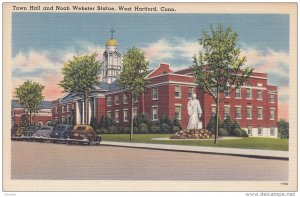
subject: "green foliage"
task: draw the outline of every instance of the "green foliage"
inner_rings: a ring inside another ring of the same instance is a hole
[[[218,109],[219,104],[225,99],[225,92],[230,92],[241,87],[248,79],[251,75],[253,70],[248,68],[242,69],[243,64],[246,60],[246,57],[241,57],[240,54],[241,52],[240,47],[237,46],[238,38],[238,34],[233,31],[231,27],[224,29],[223,25],[219,24],[215,30],[211,25],[210,32],[204,31],[202,36],[199,41],[199,44],[203,47],[203,51],[199,51],[199,57],[193,56],[194,62],[192,67],[195,78],[199,88],[203,90],[207,93],[213,98]],[[220,116],[218,110],[216,116]],[[217,135],[215,137],[215,142],[216,144]]]
[[[105,117],[102,115],[100,119],[99,126],[99,128],[106,128],[106,124]]]
[[[162,123],[160,127],[162,132],[165,133],[170,133],[171,132],[171,128],[168,123]]]
[[[111,118],[107,117],[105,117],[105,128],[108,128],[106,129],[110,128],[111,124]]]
[[[103,127],[104,128],[100,128],[100,132],[101,134],[105,134],[109,133],[109,130],[108,129]]]
[[[131,94],[131,99],[132,101],[134,95],[138,96],[145,91],[146,81],[145,76],[146,78],[149,62],[145,60],[144,52],[139,49],[134,47],[135,48],[128,49],[126,53],[123,56],[123,67],[122,71],[118,80],[118,85],[122,88],[129,91]],[[131,128],[130,139],[132,139],[133,129],[134,125],[133,124],[133,116],[131,116]],[[134,107],[134,102],[132,106],[131,104],[131,109],[135,108]]]
[[[140,132],[138,127],[133,127],[133,132],[135,133],[139,133]]]
[[[162,113],[160,121],[160,124],[167,123],[168,119],[167,115],[164,113]]]
[[[65,93],[66,92],[85,96],[84,97],[85,109],[84,120],[88,120],[88,108],[86,104],[89,95],[94,85],[98,83],[98,75],[100,74],[102,63],[95,59],[98,54],[94,53],[91,55],[84,55],[74,56],[73,59],[65,63],[62,69],[63,79],[58,85],[62,87]]]
[[[281,118],[278,122],[278,129],[279,137],[282,139],[289,139],[289,123],[286,121],[282,119]]]
[[[229,134],[232,127],[232,122],[230,116],[227,116],[222,125],[222,129],[223,127]]]
[[[241,136],[241,129],[240,128],[237,128],[233,129],[233,136]]]
[[[150,132],[153,133],[159,133],[160,131],[160,126],[156,125],[152,125],[150,128]]]
[[[45,86],[36,82],[33,82],[28,80],[25,82],[17,88],[16,89],[16,98],[17,98],[16,102],[24,108],[26,114],[30,115],[25,118],[29,120],[29,124],[31,125],[32,121],[32,115],[38,111],[39,110],[41,106],[41,102],[42,102],[44,98],[43,93]]]
[[[140,133],[148,133],[149,132],[149,128],[147,124],[143,123],[141,123],[139,127],[140,131]]]
[[[180,131],[181,129],[177,126],[174,125],[172,129],[172,133],[175,133]]]
[[[129,134],[130,132],[130,127],[125,127],[122,129],[124,134]]]
[[[241,135],[239,136],[244,137],[248,137],[248,135],[246,131],[247,130],[241,129]]]
[[[177,126],[181,131],[182,127],[181,124],[179,120],[175,118],[173,122],[174,127]]]
[[[239,124],[237,120],[236,119],[232,125],[231,129],[229,133],[229,135],[231,135],[235,136],[235,134],[234,130],[237,129],[241,129]]]
[[[109,129],[109,133],[114,134],[115,134],[119,133],[119,127],[117,126],[110,126]]]
[[[215,132],[216,130],[216,117],[212,115],[211,116],[210,120],[207,126],[207,130],[212,131],[210,132]],[[218,117],[219,121],[218,119],[218,128],[220,129],[222,127],[222,123],[220,117]]]
[[[228,133],[226,129],[222,128],[220,128],[219,133],[220,136],[228,136]]]
[[[92,117],[90,122],[90,126],[92,126],[94,130],[97,130],[98,128],[98,122],[96,117]]]
[[[76,124],[75,119],[75,110],[73,109],[71,109],[70,118],[70,123],[68,124],[75,125]]]

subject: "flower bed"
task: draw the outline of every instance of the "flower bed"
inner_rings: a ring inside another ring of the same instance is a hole
[[[174,139],[206,139],[213,138],[215,134],[205,129],[198,129],[190,130],[184,129],[186,130],[181,130],[181,131],[176,133],[169,138]]]

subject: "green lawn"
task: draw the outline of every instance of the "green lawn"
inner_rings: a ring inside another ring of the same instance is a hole
[[[165,144],[183,145],[194,146],[203,146],[220,147],[237,148],[254,149],[277,150],[281,150],[288,151],[288,140],[286,139],[261,138],[255,137],[244,138],[240,139],[224,140],[219,140],[217,144],[213,144],[213,140],[187,140],[189,141],[184,140],[180,141],[176,140],[165,141],[161,140],[152,140],[152,138],[163,138],[170,137],[170,134],[134,134],[132,142],[129,139],[129,134],[101,134],[103,141],[127,142],[142,143]]]

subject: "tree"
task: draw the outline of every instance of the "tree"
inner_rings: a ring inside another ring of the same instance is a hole
[[[235,119],[234,123],[233,123],[230,131],[229,134],[235,136],[237,132],[235,131],[240,130],[241,130],[241,128],[239,122],[236,120]]]
[[[59,86],[63,87],[65,92],[71,93],[83,96],[84,104],[84,124],[88,124],[89,117],[88,116],[89,114],[88,99],[93,87],[98,81],[98,75],[100,72],[102,65],[102,63],[96,59],[97,54],[93,53],[92,55],[84,55],[74,56],[73,59],[65,63],[63,68],[62,73],[64,77],[62,81],[60,81]]]
[[[216,120],[215,115],[212,114],[209,123],[208,121],[207,130],[214,132],[216,131],[216,127],[217,123],[216,125]],[[218,126],[217,128],[220,129],[222,125],[220,117],[218,119]]]
[[[33,124],[32,123],[32,118],[35,113],[41,108],[41,103],[44,99],[43,92],[45,86],[36,82],[33,82],[29,80],[25,82],[17,88],[16,89],[16,95],[17,99],[16,102],[23,107],[24,111],[25,111],[26,117],[29,121],[29,125]]]
[[[194,63],[192,67],[195,78],[199,88],[210,95],[213,99],[216,105],[216,125],[218,125],[219,109],[219,105],[225,98],[225,94],[229,94],[234,90],[240,88],[248,79],[252,73],[253,69],[246,68],[242,69],[243,64],[246,60],[246,57],[240,57],[240,47],[237,46],[238,34],[233,31],[231,27],[224,29],[220,23],[215,31],[211,25],[210,32],[204,31],[202,37],[199,41],[199,43],[203,48],[203,53],[201,50],[198,58],[194,55]],[[215,132],[215,138],[214,143],[217,143],[218,127]]]
[[[133,117],[134,109],[134,97],[138,97],[145,91],[146,81],[145,76],[146,78],[149,62],[145,60],[145,57],[143,52],[139,49],[134,47],[135,48],[128,49],[128,51],[124,54],[123,59],[123,69],[120,75],[120,77],[118,81],[118,85],[130,93],[131,101],[131,114],[130,112],[131,120],[131,125],[130,140],[132,140],[133,136],[133,121],[134,115]]]
[[[222,126],[229,134],[231,132],[232,122],[232,121],[229,115],[228,115],[224,121]]]
[[[106,124],[105,117],[102,115],[100,119],[99,126],[99,128],[106,128]]]
[[[287,139],[289,139],[289,123],[286,121],[282,119],[281,118],[278,122],[278,130],[280,138]]]

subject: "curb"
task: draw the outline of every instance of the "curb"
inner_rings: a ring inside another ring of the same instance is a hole
[[[128,144],[129,145],[121,144],[110,144],[110,142],[106,141],[108,142],[101,143],[101,145],[106,146],[122,147],[129,148],[141,149],[152,150],[168,151],[177,152],[184,152],[191,153],[206,154],[215,155],[232,156],[243,157],[261,159],[265,159],[280,160],[284,160],[288,161],[289,159],[288,155],[287,157],[281,156],[264,155],[248,154],[232,153],[228,153],[222,152],[224,153],[210,151],[192,150],[183,150],[167,148],[152,147],[144,146],[136,146]]]

